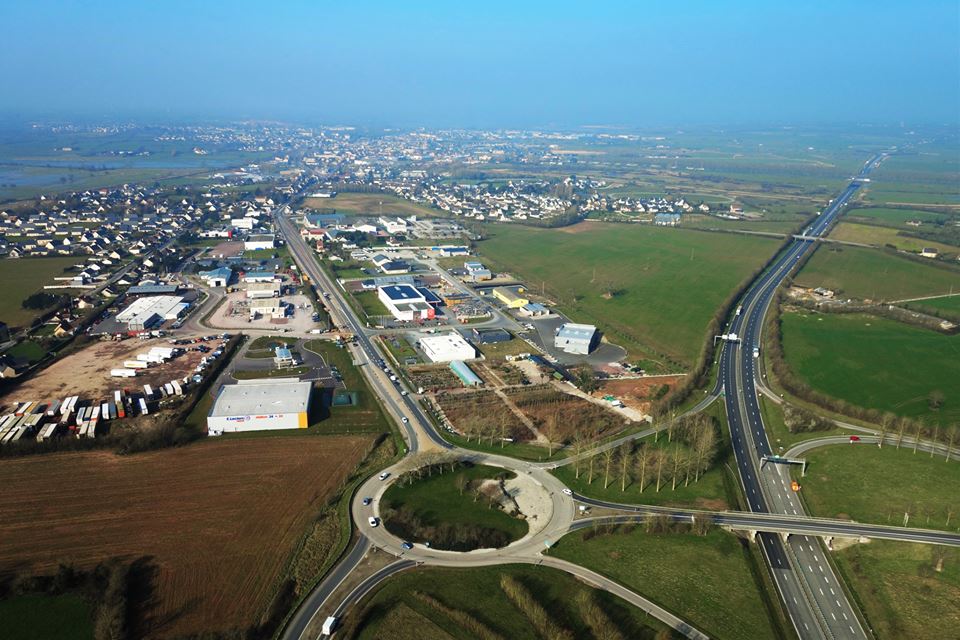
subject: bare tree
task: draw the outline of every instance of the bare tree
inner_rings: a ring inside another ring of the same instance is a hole
[[[461,473],[456,476],[455,481],[456,486],[459,491],[460,496],[463,496],[465,490],[468,484],[468,481],[465,474]]]
[[[681,460],[683,454],[679,447],[675,447],[672,454],[672,466],[671,479],[672,483],[671,490],[675,491]]]
[[[661,485],[662,470],[664,461],[664,456],[662,451],[658,450],[655,451],[656,457],[656,471],[657,475],[656,486],[656,491],[659,492]]]
[[[584,437],[580,430],[578,430],[573,434],[575,469],[575,478],[579,480],[580,474],[581,453],[583,449]]]
[[[897,443],[896,448],[899,449],[901,445],[905,432],[909,424],[908,419],[902,416],[898,423],[898,428]]]
[[[647,478],[647,466],[649,459],[649,446],[641,445],[636,459],[639,468],[638,477],[641,493],[643,492]]]
[[[952,453],[952,449],[957,436],[958,426],[954,425],[948,429],[947,436],[948,434],[947,447],[945,457],[945,461],[949,461]]]
[[[624,492],[627,484],[628,476],[631,462],[630,458],[632,451],[632,446],[628,443],[624,443],[620,448],[619,460],[620,464],[621,492]]]
[[[890,430],[895,418],[893,414],[889,412],[885,412],[880,422],[878,447],[882,448],[886,435]]]
[[[930,458],[933,458],[935,451],[935,447],[939,439],[939,423],[934,423],[933,427],[934,431],[932,437],[932,441],[930,451]]]
[[[916,423],[916,428],[914,442],[913,453],[916,453],[920,442],[920,438],[923,426],[923,419],[918,419]]]
[[[608,448],[602,453],[604,461],[604,490],[609,486],[610,469],[616,450],[612,448]]]

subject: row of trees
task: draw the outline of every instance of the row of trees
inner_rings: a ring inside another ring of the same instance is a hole
[[[812,300],[795,300],[791,303],[798,307],[825,313],[847,314],[854,313],[865,313],[925,329],[951,334],[958,333],[957,327],[946,332],[941,325],[944,319],[949,319],[949,313],[943,316],[927,312],[936,310],[924,308],[915,308],[911,310],[887,304],[871,304],[855,302],[838,303],[824,302],[819,302]]]
[[[711,467],[719,448],[718,428],[714,418],[701,414],[670,421],[666,433],[667,443],[631,442],[625,443],[619,447],[607,449],[584,460],[579,457],[580,444],[575,440],[575,476],[578,480],[582,473],[586,473],[586,480],[589,485],[602,474],[604,489],[619,481],[621,492],[626,491],[627,487],[637,483],[641,493],[651,484],[658,492],[669,484],[671,490],[676,490],[678,485],[687,486],[692,482],[698,482],[702,474]]]

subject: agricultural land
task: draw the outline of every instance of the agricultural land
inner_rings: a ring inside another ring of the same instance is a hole
[[[6,322],[11,328],[26,326],[42,312],[22,308],[21,304],[25,298],[42,289],[43,285],[52,283],[54,277],[65,276],[64,271],[83,261],[76,257],[44,257],[40,258],[8,259],[0,260],[0,289],[3,293],[0,303],[0,321]],[[54,289],[53,294],[64,293]]]

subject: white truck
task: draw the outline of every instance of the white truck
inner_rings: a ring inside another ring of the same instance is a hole
[[[337,617],[333,616],[328,616],[324,622],[321,631],[321,636],[332,636],[338,625],[339,621]]]

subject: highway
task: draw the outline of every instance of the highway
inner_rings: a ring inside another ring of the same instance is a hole
[[[755,348],[759,348],[764,319],[768,308],[783,280],[839,215],[843,207],[860,187],[860,178],[864,178],[887,156],[879,154],[868,160],[859,173],[802,234],[803,239],[794,238],[773,263],[745,293],[728,328],[728,333],[736,334],[740,340],[726,342],[721,354],[720,375],[734,452],[744,496],[750,511],[798,515],[803,514],[803,505],[790,485],[790,475],[782,464],[765,465],[761,470],[761,457],[772,453],[759,408],[756,385]],[[819,540],[809,536],[792,536],[785,541],[775,534],[759,533],[758,540],[793,625],[801,638],[867,638],[867,633],[828,560]]]
[[[755,512],[727,511],[720,512],[696,509],[624,504],[594,499],[579,495],[573,495],[576,501],[588,506],[630,512],[624,514],[606,515],[578,519],[571,527],[572,531],[600,521],[635,522],[648,515],[665,515],[676,521],[691,522],[695,519],[705,520],[731,530],[776,533],[788,536],[805,534],[820,537],[866,538],[960,547],[960,534],[945,531],[884,525],[868,524],[847,520]]]
[[[760,458],[771,453],[758,406],[754,346],[759,345],[763,319],[779,284],[835,219],[860,185],[855,178],[807,229],[783,249],[770,266],[745,293],[727,331],[738,335],[741,340],[726,342],[720,353],[719,374],[715,387],[695,407],[700,410],[722,395],[730,424],[731,439],[749,512],[727,512],[709,515],[717,525],[754,532],[793,625],[801,638],[864,638],[869,637],[826,556],[819,537],[872,537],[951,545],[960,545],[960,539],[953,534],[806,517],[797,495],[790,489],[790,477],[783,464],[760,465]],[[594,524],[595,519],[574,520],[575,502],[549,469],[559,465],[555,462],[538,464],[456,448],[441,437],[413,397],[400,394],[400,390],[376,364],[384,359],[371,339],[372,333],[354,315],[336,284],[326,275],[288,217],[289,207],[282,208],[275,219],[296,262],[321,293],[330,293],[325,302],[334,325],[355,335],[354,360],[388,412],[401,427],[411,455],[425,450],[445,451],[478,463],[500,466],[528,476],[551,502],[552,510],[548,521],[537,526],[523,539],[499,550],[480,550],[467,554],[440,551],[416,545],[411,550],[400,550],[400,541],[382,527],[369,527],[367,517],[377,514],[378,499],[391,480],[368,479],[353,497],[352,518],[359,531],[357,544],[299,607],[282,635],[287,639],[308,637],[311,622],[322,611],[342,613],[382,580],[417,563],[444,566],[479,566],[516,562],[543,564],[553,560],[540,552],[569,531]],[[357,586],[333,608],[327,601],[373,546],[399,557]],[[688,637],[706,637],[698,630],[648,601],[645,609]],[[625,520],[658,510],[650,507],[610,504],[576,497],[585,503],[633,512],[613,517]],[[671,517],[681,520],[697,516],[694,510],[671,510]],[[870,160],[857,178],[866,176],[885,156],[881,154]],[[412,467],[409,456],[389,470],[394,475]],[[616,594],[624,588],[604,579],[602,587]],[[645,434],[633,434],[606,444],[610,447]],[[589,581],[588,570],[563,568]],[[644,598],[627,590],[631,602],[646,602]],[[360,496],[374,498],[372,506],[361,505]]]

